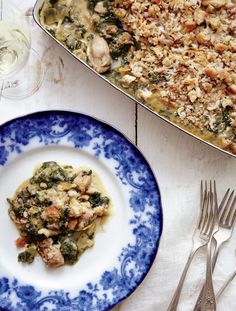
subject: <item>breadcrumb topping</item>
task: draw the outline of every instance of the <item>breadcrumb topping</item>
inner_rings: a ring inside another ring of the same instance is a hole
[[[174,110],[180,123],[186,126],[193,125],[203,132],[207,130],[218,135],[222,134],[220,143],[222,147],[230,147],[234,153],[235,144],[236,86],[236,1],[218,0],[206,0],[200,1],[192,0],[115,0],[115,14],[121,17],[124,28],[134,34],[136,40],[141,43],[141,48],[133,52],[133,56],[128,63],[124,75],[120,67],[118,70],[123,79],[128,75],[131,82],[135,80],[140,86],[136,95],[147,102],[157,93],[169,108]]]

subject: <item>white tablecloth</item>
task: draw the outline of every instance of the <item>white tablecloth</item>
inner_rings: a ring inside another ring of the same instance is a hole
[[[137,290],[127,299],[121,303],[116,309],[122,311],[166,311],[168,304],[175,289],[191,248],[191,238],[197,218],[199,207],[200,180],[213,178],[217,181],[220,199],[227,187],[236,188],[236,160],[219,152],[192,138],[162,121],[143,108],[139,107],[135,111],[135,103],[111,88],[107,84],[96,77],[59,47],[34,23],[32,17],[28,17],[32,30],[32,45],[40,53],[47,68],[46,75],[42,86],[38,92],[26,100],[14,102],[0,98],[0,119],[1,123],[14,117],[34,111],[49,109],[59,109],[79,111],[98,117],[117,127],[133,141],[137,140],[137,144],[151,164],[156,175],[161,190],[164,216],[164,228],[157,257],[149,273]],[[196,257],[187,278],[179,308],[180,311],[191,311],[205,275],[205,252],[201,251]],[[223,281],[235,266],[235,246],[236,233],[220,254],[214,277],[215,290],[219,289]],[[218,305],[218,311],[236,311],[236,302],[235,298],[236,284],[236,279],[224,294]],[[14,0],[21,9],[29,14],[35,0]]]

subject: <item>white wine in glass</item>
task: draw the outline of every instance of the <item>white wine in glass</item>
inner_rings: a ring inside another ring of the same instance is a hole
[[[29,36],[16,26],[16,25],[6,21],[0,20],[0,77],[3,79],[8,77],[22,69],[26,63],[28,59],[29,55],[30,44],[30,40]]]
[[[17,7],[14,3],[8,0],[0,0],[0,89],[0,95],[7,98],[14,99],[21,99],[32,95],[39,87],[42,81],[42,77],[43,73],[39,55],[31,47],[30,29],[25,16]],[[33,65],[37,66],[37,75],[31,70],[32,68]],[[29,65],[31,68],[27,68]]]

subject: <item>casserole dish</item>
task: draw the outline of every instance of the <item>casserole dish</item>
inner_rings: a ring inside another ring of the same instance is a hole
[[[236,54],[235,23],[236,7],[235,3],[227,3],[223,0],[217,2],[218,7],[208,4],[213,0],[205,1],[200,5],[195,1],[146,1],[144,6],[141,0],[129,1],[112,0],[102,1],[81,0],[74,2],[70,0],[38,0],[34,8],[34,17],[38,25],[73,56],[119,91],[128,96],[153,113],[183,131],[217,149],[234,156],[236,155],[236,65]],[[230,26],[225,27],[225,19]],[[228,44],[223,43],[225,39],[229,40]],[[224,29],[228,31],[227,36]]]

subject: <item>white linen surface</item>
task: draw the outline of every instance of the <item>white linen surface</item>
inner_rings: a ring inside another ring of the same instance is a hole
[[[158,254],[150,271],[140,286],[125,302],[118,307],[119,311],[166,311],[169,303],[176,288],[189,254],[192,245],[191,238],[198,217],[200,189],[191,187],[179,190],[171,195],[171,189],[164,189],[163,194],[164,228]],[[194,306],[202,285],[205,275],[206,247],[198,252],[194,258],[185,282],[180,301],[178,311],[189,311],[193,310]],[[229,242],[223,246],[219,256],[214,275],[214,282],[216,293],[222,285],[227,276],[236,268],[235,261],[236,231]],[[232,311],[236,310],[236,300],[234,299],[236,288],[236,277],[219,300],[217,308],[218,311]],[[220,192],[219,198],[222,198],[225,189],[223,187]]]

